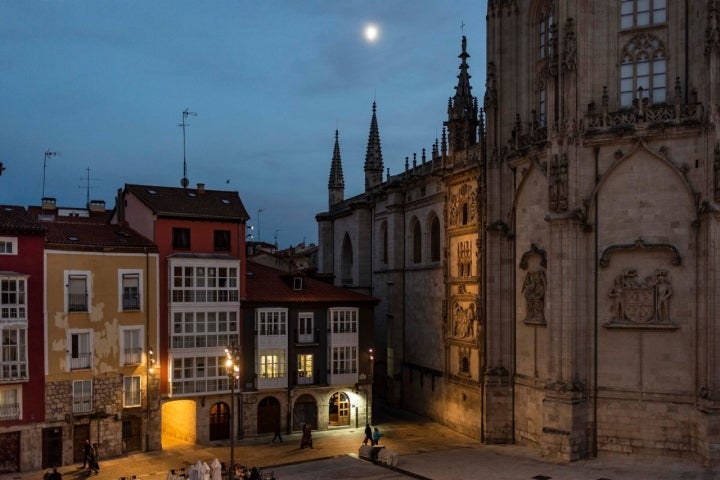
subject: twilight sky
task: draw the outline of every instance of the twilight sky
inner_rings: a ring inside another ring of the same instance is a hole
[[[440,132],[457,79],[462,34],[467,35],[471,84],[482,105],[485,79],[485,0],[120,0],[0,0],[0,160],[7,168],[0,177],[0,204],[39,205],[42,196],[44,153],[48,150],[60,153],[46,159],[45,196],[56,198],[59,206],[85,206],[87,196],[102,200],[112,209],[117,190],[126,183],[178,186],[183,175],[183,110],[197,113],[186,120],[186,161],[190,187],[202,182],[210,189],[238,191],[251,217],[249,224],[259,228],[260,240],[278,243],[279,248],[318,241],[315,214],[328,210],[327,186],[336,127],[339,131],[346,199],[364,190],[363,166],[374,99],[376,104],[385,167],[394,175],[404,169],[404,157],[430,149]],[[376,23],[380,32],[375,42],[368,42],[362,34],[367,23]]]

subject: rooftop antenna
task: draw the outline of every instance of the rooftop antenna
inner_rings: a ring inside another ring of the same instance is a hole
[[[189,180],[187,178],[186,148],[186,138],[185,127],[190,125],[186,123],[187,116],[197,116],[196,112],[189,111],[189,108],[186,108],[182,113],[182,123],[177,125],[182,127],[183,135],[183,176],[181,180],[181,186],[186,189],[189,184]]]
[[[259,242],[261,241],[260,232],[260,215],[264,210],[265,209],[261,208],[257,210],[257,241]]]
[[[48,157],[52,156],[56,156],[59,155],[59,152],[53,151],[49,149],[47,149],[44,153],[43,173],[42,190],[42,197],[40,198],[45,198],[45,187],[46,169],[46,165]]]
[[[276,229],[274,235],[274,239],[275,247],[277,250],[278,246],[278,232],[283,231],[280,229]]]
[[[90,193],[91,187],[90,183],[91,179],[90,171],[90,167],[86,167],[86,169],[85,169],[87,173],[86,177],[82,178],[81,179],[81,180],[85,180],[86,185],[82,186],[82,185],[77,188],[85,188],[86,190],[86,207],[90,208],[89,207],[90,203]],[[93,181],[98,180],[93,178]]]
[[[464,35],[464,29],[465,25],[463,20],[461,20],[461,34]]]

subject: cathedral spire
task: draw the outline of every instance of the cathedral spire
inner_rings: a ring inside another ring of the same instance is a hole
[[[458,83],[455,89],[455,96],[449,99],[448,110],[448,119],[444,124],[448,129],[449,148],[451,153],[455,153],[471,147],[477,143],[478,113],[477,100],[472,95],[472,88],[470,84],[471,76],[468,71],[469,67],[467,60],[470,56],[467,52],[467,41],[464,35],[461,44],[462,50],[459,56],[461,63],[459,67]]]
[[[367,191],[382,183],[383,163],[379,132],[376,111],[376,104],[374,100],[372,107],[372,116],[364,168],[365,172],[365,189]]]
[[[344,198],[344,180],[340,153],[339,140],[339,134],[336,128],[335,135],[335,141],[328,185],[329,195],[329,205],[331,206],[342,201]]]

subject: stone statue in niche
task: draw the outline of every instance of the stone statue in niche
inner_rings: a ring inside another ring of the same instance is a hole
[[[469,241],[463,241],[458,243],[457,248],[457,255],[458,277],[470,277],[472,274],[471,270],[472,266],[472,253],[471,246]]]
[[[450,202],[449,215],[449,222],[450,226],[456,226],[458,219],[458,215],[459,201],[457,195],[453,195]]]
[[[645,324],[658,325],[671,325],[669,305],[673,292],[667,270],[659,269],[643,280],[639,280],[637,270],[633,269],[626,269],[614,279],[613,285],[608,294],[612,300],[611,311],[612,316],[608,324],[627,325],[641,325]]]
[[[544,270],[528,271],[521,289],[526,301],[526,312],[525,323],[540,324],[545,324],[544,311],[544,303],[546,288],[546,279]]]
[[[454,319],[453,326],[453,335],[454,337],[463,339],[474,338],[475,320],[476,313],[475,310],[475,304],[472,303],[466,308],[460,305],[460,303],[456,303],[453,314]]]

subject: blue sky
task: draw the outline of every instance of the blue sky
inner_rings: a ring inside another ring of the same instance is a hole
[[[117,190],[127,183],[179,186],[183,171],[182,111],[187,108],[198,115],[187,117],[186,138],[187,175],[191,186],[203,182],[208,189],[237,190],[252,218],[248,223],[257,227],[260,209],[260,240],[278,243],[279,248],[318,240],[315,214],[327,210],[327,185],[336,127],[339,132],[346,198],[362,192],[364,185],[363,167],[373,100],[377,101],[377,112],[385,167],[393,174],[403,169],[404,157],[430,149],[446,118],[447,102],[457,82],[461,36],[467,35],[472,91],[482,101],[485,79],[485,0],[172,0],[23,0],[0,0],[0,160],[7,168],[0,177],[0,204],[38,205],[42,196],[44,151],[60,152],[46,161],[44,195],[56,198],[59,206],[84,206],[90,185],[89,198],[105,200],[111,209]],[[362,33],[366,23],[377,23],[381,33],[375,42],[367,42]]]

